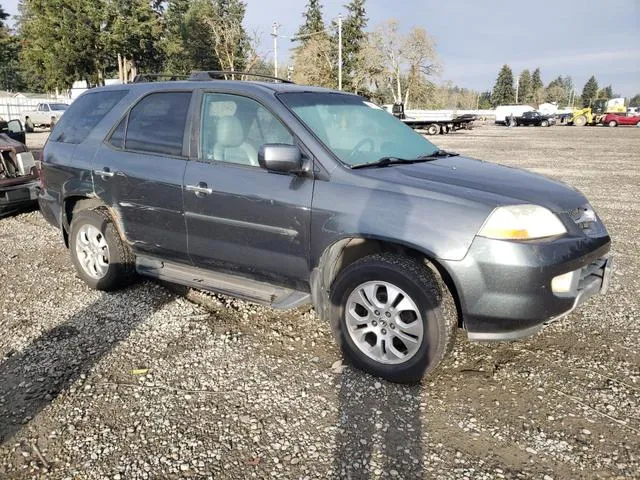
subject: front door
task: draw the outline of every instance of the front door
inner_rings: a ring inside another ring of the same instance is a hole
[[[97,195],[116,211],[127,239],[137,253],[143,253],[189,264],[186,232],[183,211],[182,182],[187,162],[187,156],[183,148],[186,126],[192,92],[173,91],[153,93],[140,100],[114,130],[109,138],[99,149],[93,161],[94,188]]]
[[[186,169],[184,201],[190,256],[196,266],[217,270],[237,272],[256,278],[260,278],[287,285],[308,282],[309,274],[308,256],[309,252],[310,215],[313,185],[313,177],[271,173],[259,167],[257,157],[259,146],[276,143],[294,145],[297,140],[275,115],[255,100],[241,96],[226,94],[204,93],[201,104],[199,150],[198,160],[189,162]]]

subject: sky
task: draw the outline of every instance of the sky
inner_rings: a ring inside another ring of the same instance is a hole
[[[579,93],[589,77],[594,74],[601,87],[612,84],[615,93],[630,97],[640,92],[640,0],[571,0],[538,0],[532,2],[497,0],[366,0],[369,30],[389,19],[396,18],[402,30],[408,31],[415,26],[424,28],[435,38],[441,70],[435,82],[451,81],[460,86],[477,90],[490,90],[502,65],[508,63],[517,75],[524,69],[540,67],[545,85],[559,75],[570,75]],[[262,38],[261,53],[273,57],[273,41],[269,34],[274,20],[281,24],[280,35],[293,35],[300,25],[307,0],[247,0],[245,23],[248,30],[260,32]],[[349,0],[322,0],[325,23],[345,11],[343,5]],[[291,44],[286,37],[279,40],[279,63],[289,60]],[[17,13],[17,0],[0,0],[0,4],[11,14]]]

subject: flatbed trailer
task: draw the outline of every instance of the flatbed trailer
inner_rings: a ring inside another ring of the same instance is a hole
[[[444,115],[435,113],[429,113],[418,111],[405,111],[403,104],[394,104],[392,110],[393,115],[415,130],[429,135],[446,134],[452,131],[464,129],[469,130],[473,128],[473,123],[476,119],[475,115],[471,114],[457,115]]]

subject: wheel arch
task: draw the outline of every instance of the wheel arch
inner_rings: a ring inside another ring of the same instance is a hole
[[[99,197],[83,195],[69,195],[63,200],[62,221],[62,231],[65,244],[68,249],[69,243],[69,233],[74,214],[83,210],[91,210],[101,208],[106,209],[111,217],[118,233],[122,240],[126,242],[126,238],[123,234],[122,226],[120,216],[116,210],[106,205]]]
[[[359,259],[377,253],[398,253],[418,260],[440,277],[452,296],[455,304],[459,327],[463,327],[463,321],[460,298],[457,287],[452,277],[444,266],[438,261],[433,253],[417,249],[413,246],[380,238],[353,236],[341,239],[326,247],[317,264],[313,267],[310,281],[313,303],[321,318],[328,319],[327,315],[329,304],[329,290],[341,271]]]

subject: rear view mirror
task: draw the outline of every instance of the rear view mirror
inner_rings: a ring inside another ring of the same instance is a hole
[[[258,154],[258,161],[260,166],[267,170],[276,172],[291,173],[300,172],[302,169],[302,156],[301,152],[297,146],[282,144],[266,144],[260,147]]]

